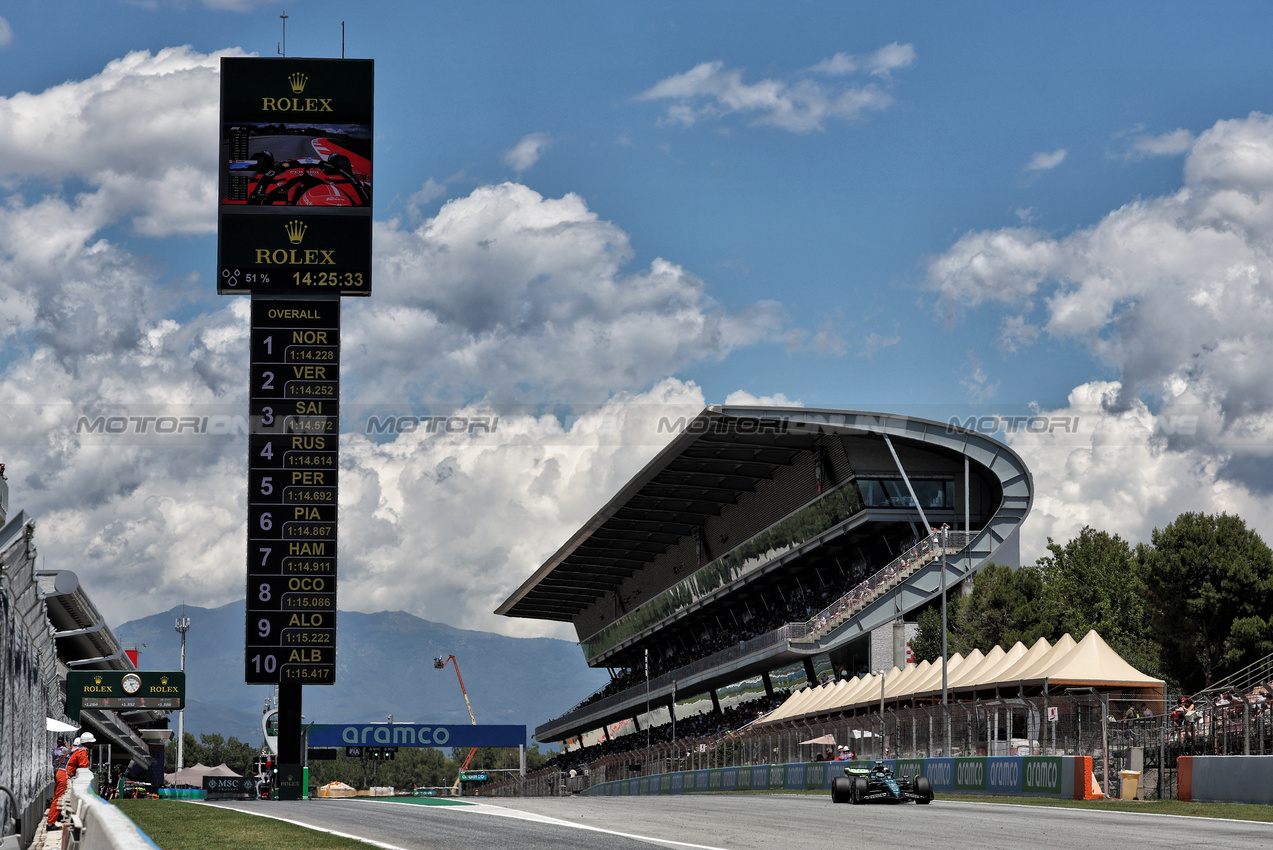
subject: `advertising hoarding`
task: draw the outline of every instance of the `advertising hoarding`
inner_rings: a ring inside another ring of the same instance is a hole
[[[374,64],[372,60],[287,58],[225,57],[221,64],[221,109],[218,199],[218,293],[245,293],[370,295],[371,288],[371,227]]]

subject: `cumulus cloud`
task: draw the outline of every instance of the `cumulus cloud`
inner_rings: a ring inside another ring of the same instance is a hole
[[[778,332],[782,319],[778,305],[765,301],[731,312],[712,301],[703,281],[673,262],[657,258],[645,269],[624,270],[632,254],[627,235],[612,223],[600,220],[576,194],[549,200],[523,185],[507,183],[479,188],[465,198],[449,201],[435,216],[413,230],[390,224],[376,228],[377,297],[350,310],[343,331],[345,350],[358,352],[345,372],[365,384],[368,397],[401,398],[423,393],[433,398],[460,399],[476,388],[497,401],[551,398],[594,399],[605,397],[613,388],[644,386],[696,360],[721,357],[738,347],[769,339]]]
[[[504,153],[502,161],[520,174],[535,165],[543,154],[556,140],[546,133],[537,132],[526,135],[511,148]]]
[[[95,227],[129,214],[139,231],[151,236],[206,234],[215,230],[216,163],[219,57],[240,54],[237,50],[204,55],[185,47],[164,49],[155,54],[140,50],[108,64],[101,73],[83,81],[70,81],[38,93],[20,93],[0,98],[0,186],[35,177],[55,182],[82,180],[93,190],[77,200]]]
[[[892,71],[907,67],[916,60],[913,46],[893,44],[867,57],[859,57],[838,53],[789,80],[766,79],[752,83],[744,82],[744,69],[727,69],[722,61],[703,62],[686,72],[666,78],[639,95],[638,101],[669,101],[663,121],[688,126],[703,120],[724,118],[732,115],[749,116],[754,124],[771,126],[797,133],[821,131],[829,119],[857,119],[865,113],[885,109],[893,100],[884,83]],[[861,71],[880,78],[880,82],[830,85],[810,75],[839,77]]]
[[[361,610],[407,609],[424,617],[473,628],[573,638],[573,632],[545,622],[496,618],[491,612],[674,436],[658,422],[696,414],[705,404],[700,390],[695,385],[669,379],[640,394],[619,393],[601,406],[582,412],[567,428],[555,415],[508,414],[479,405],[455,411],[454,417],[499,416],[494,431],[450,434],[417,432],[400,435],[390,443],[377,443],[357,434],[342,439],[341,516],[359,516],[359,522],[342,523],[342,551],[351,553],[342,563],[341,604]]]
[[[1074,388],[1063,407],[1031,410],[1024,418],[1029,424],[1002,436],[1023,456],[1034,477],[1036,502],[1022,533],[1023,557],[1034,558],[1046,553],[1047,538],[1063,542],[1075,536],[1085,525],[1110,531],[1134,542],[1148,541],[1154,528],[1161,528],[1186,511],[1239,514],[1269,539],[1273,506],[1267,488],[1267,450],[1273,421],[1266,416],[1246,423],[1256,431],[1240,438],[1214,403],[1199,404],[1175,399],[1153,411],[1141,398],[1119,406],[1123,391],[1119,382],[1093,381]],[[1231,474],[1229,468],[1239,457],[1244,467],[1255,461],[1266,484],[1255,486]]]
[[[1119,381],[1078,386],[1069,403],[1091,424],[1080,444],[1051,445],[1034,437],[1030,451],[1051,451],[1030,465],[1040,477],[1038,515],[1062,537],[1088,521],[1138,540],[1183,509],[1240,511],[1267,535],[1273,531],[1273,477],[1273,389],[1266,378],[1273,368],[1273,159],[1273,118],[1257,113],[1241,119],[1220,121],[1197,137],[1188,151],[1182,188],[1168,195],[1133,201],[1107,214],[1100,222],[1059,237],[1017,227],[967,234],[928,265],[928,284],[941,294],[946,314],[973,308],[1008,307],[1003,340],[1009,347],[1030,345],[1043,338],[1084,346],[1119,375]],[[1191,416],[1191,429],[1161,426]]]
[[[579,197],[546,198],[519,184],[481,187],[414,227],[395,221],[375,223],[377,297],[348,300],[343,308],[342,409],[350,424],[342,439],[341,531],[350,569],[342,574],[341,607],[364,610],[399,609],[466,627],[565,636],[561,627],[494,617],[491,610],[673,436],[657,422],[694,414],[705,404],[698,386],[664,377],[781,332],[779,306],[762,302],[731,311],[714,302],[704,281],[669,259],[629,269],[633,252],[623,229],[598,217]],[[0,183],[11,192],[0,205],[0,435],[14,507],[24,507],[41,522],[37,541],[48,567],[76,569],[113,622],[182,602],[216,606],[243,594],[249,300],[212,296],[209,282],[192,278],[172,286],[148,257],[156,237],[205,232],[211,227],[215,132],[216,58],[182,48],[120,59],[90,79],[0,100]],[[373,412],[401,407],[425,415],[442,403],[456,417],[498,422],[485,430],[368,432],[361,426]],[[201,429],[164,434],[160,422],[195,421]],[[123,434],[105,432],[106,419],[125,423]],[[148,139],[145,151],[129,150],[132,136]],[[159,197],[135,189],[146,180]],[[158,102],[164,121],[146,110]]]
[[[791,400],[781,393],[768,396],[757,396],[743,390],[737,390],[727,396],[725,402],[726,406],[742,407],[763,406],[792,407],[804,407],[803,403],[797,400]]]
[[[13,33],[11,25],[2,17],[0,17],[0,49],[12,43]]]

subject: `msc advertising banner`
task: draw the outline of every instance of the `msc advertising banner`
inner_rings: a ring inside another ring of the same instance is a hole
[[[371,285],[371,229],[374,60],[228,57],[221,60],[221,104],[218,225],[218,294],[246,293],[370,295]]]

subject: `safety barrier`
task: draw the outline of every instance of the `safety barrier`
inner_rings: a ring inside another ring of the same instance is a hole
[[[937,794],[971,793],[1016,796],[1042,796],[1066,799],[1081,799],[1090,795],[1092,762],[1090,757],[1058,756],[992,756],[982,757],[907,759],[888,759],[883,762],[898,775],[927,776]],[[703,792],[829,790],[834,779],[845,775],[845,766],[866,767],[871,761],[843,762],[833,761],[687,770],[599,783],[588,788],[585,794],[602,796],[677,795]]]
[[[1182,801],[1250,803],[1273,804],[1273,756],[1181,756],[1178,760],[1178,798]]]
[[[116,807],[100,798],[96,792],[94,774],[86,769],[80,769],[70,781],[62,804],[66,814],[62,850],[158,850],[158,846]]]

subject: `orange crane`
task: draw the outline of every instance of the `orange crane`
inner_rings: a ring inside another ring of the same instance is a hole
[[[455,668],[462,694],[466,704],[472,725],[477,725],[458,666],[458,662],[454,655],[449,655],[446,659],[435,657],[433,666],[437,669],[443,669],[449,661]],[[461,783],[461,778],[473,759],[477,751],[478,747],[473,747],[461,766],[459,774],[452,788],[454,794],[458,796]]]

